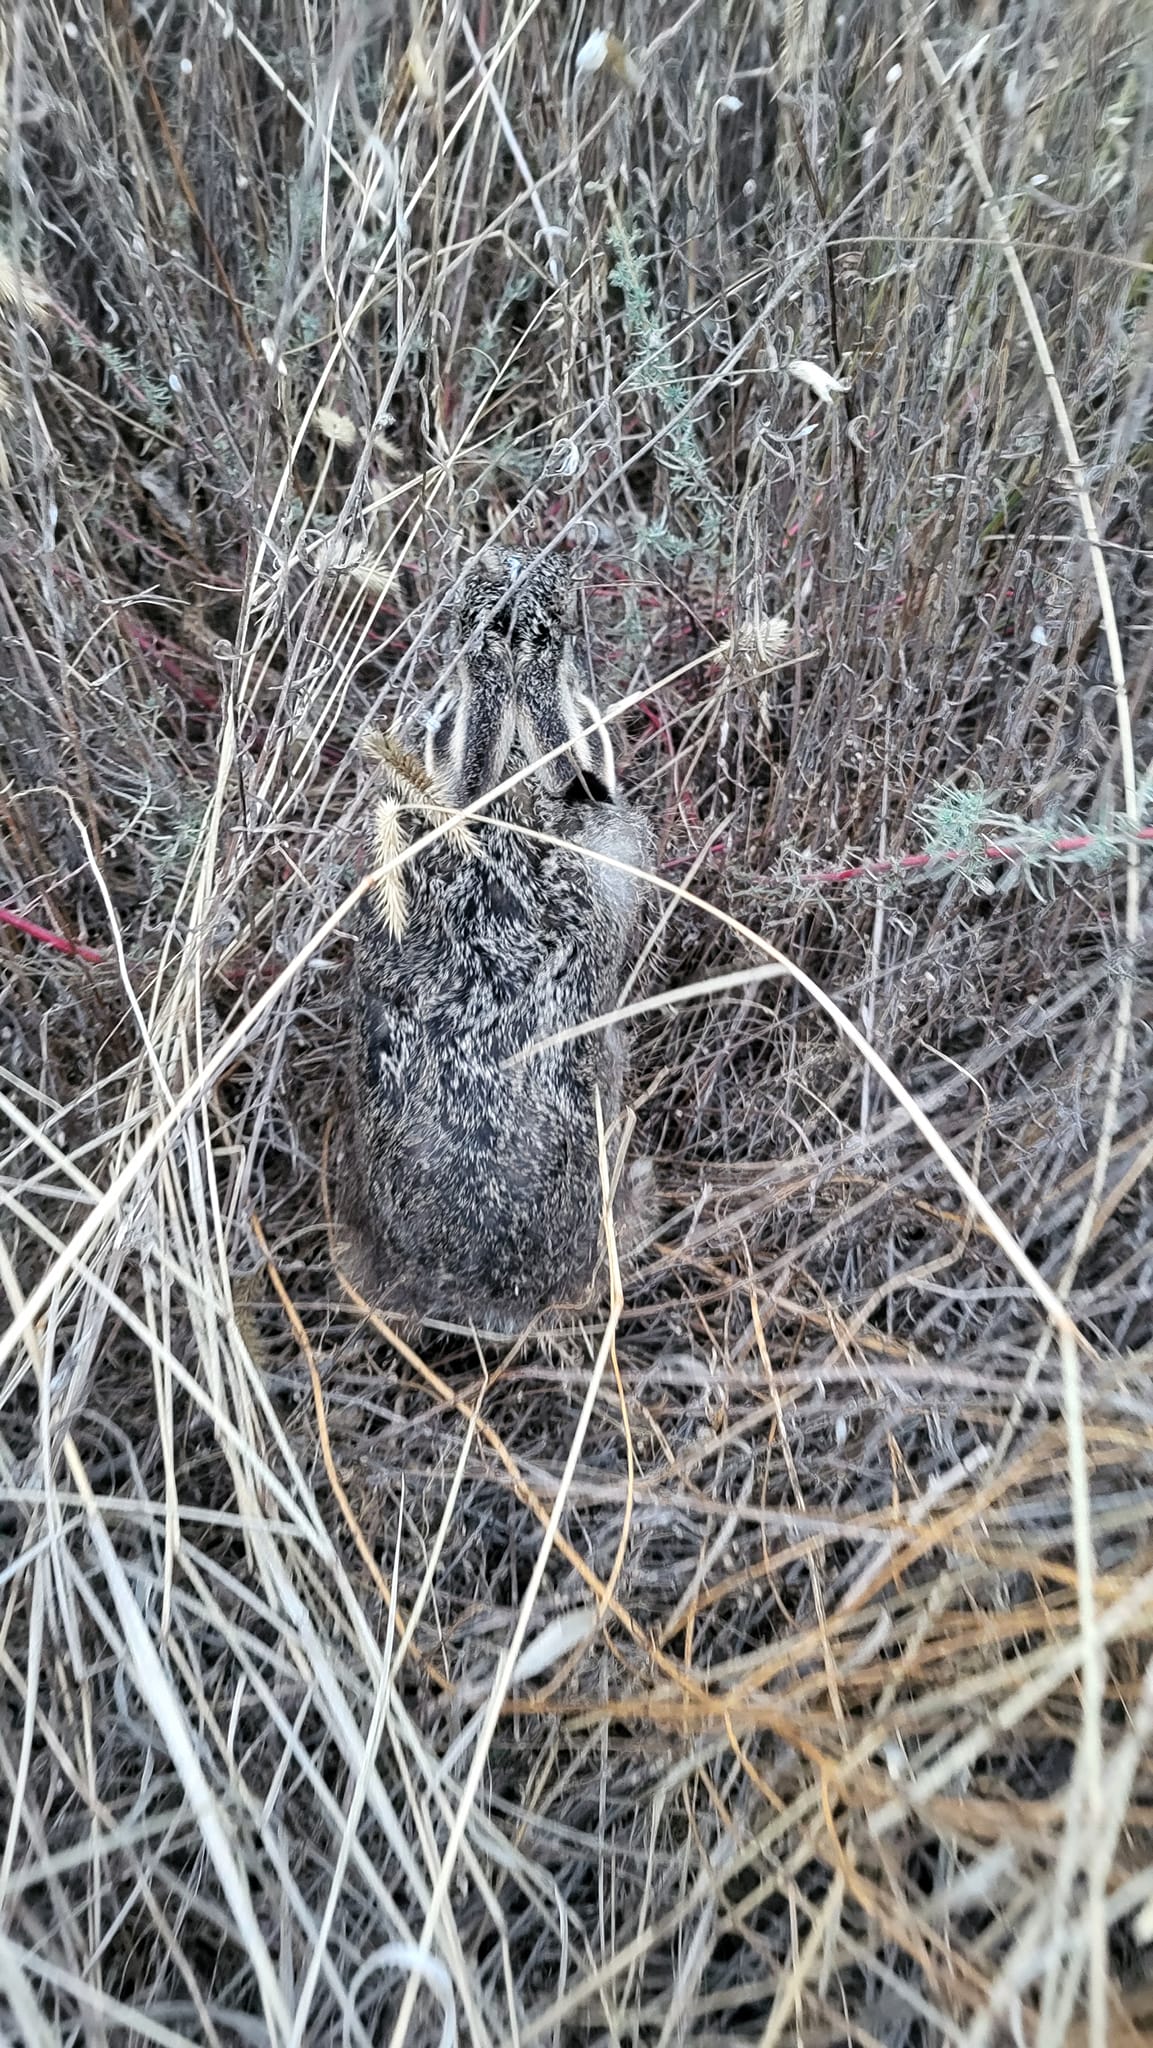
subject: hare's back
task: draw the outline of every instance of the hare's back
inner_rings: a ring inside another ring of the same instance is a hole
[[[492,1040],[479,1047],[465,1035],[458,1042],[452,1063],[430,1055],[428,1039],[397,1084],[375,1089],[362,1128],[365,1176],[383,1276],[388,1274],[398,1305],[512,1328],[547,1301],[579,1297],[591,1278],[597,1252],[600,1200],[595,1121],[591,1098],[572,1077],[510,1076],[492,1065]]]

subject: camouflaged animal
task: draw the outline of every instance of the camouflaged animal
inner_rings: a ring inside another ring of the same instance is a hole
[[[612,747],[578,652],[568,571],[555,557],[528,564],[512,552],[490,545],[464,574],[455,613],[455,655],[445,686],[421,717],[368,745],[381,777],[374,852],[382,873],[360,917],[355,966],[355,1135],[363,1203],[361,1219],[379,1299],[398,1313],[494,1333],[513,1333],[544,1309],[589,1299],[602,1245],[603,1204],[596,1117],[598,1092],[606,1129],[621,1112],[627,1057],[626,1033],[615,1024],[572,1039],[563,1033],[616,1008],[638,941],[641,881],[595,854],[643,870],[652,855],[649,825],[618,791]],[[532,772],[465,821],[454,815],[523,767]],[[436,843],[410,854],[413,843],[437,824],[448,826]]]

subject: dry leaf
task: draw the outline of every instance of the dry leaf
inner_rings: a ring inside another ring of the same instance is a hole
[[[834,394],[848,392],[851,388],[851,380],[840,379],[814,362],[806,359],[794,359],[786,365],[787,372],[810,389],[818,400],[825,405],[832,405]]]
[[[638,90],[643,80],[643,74],[619,37],[613,32],[600,29],[593,32],[579,50],[575,61],[578,72],[595,73],[607,65],[630,90]]]

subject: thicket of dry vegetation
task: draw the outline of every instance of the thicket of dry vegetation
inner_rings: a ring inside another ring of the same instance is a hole
[[[1141,0],[845,5],[625,0],[614,19],[559,5],[312,5],[310,0],[15,0],[2,32],[0,1147],[0,2038],[33,2044],[383,2044],[1123,2048],[1153,2031],[1153,1393],[1149,860],[1150,48]],[[657,1232],[602,1313],[499,1353],[441,1337],[404,1351],[349,1292],[329,1241],[327,1161],[344,1112],[343,975],[371,785],[357,742],[434,677],[456,568],[490,532],[572,552],[624,776],[656,820],[663,945],[641,1022],[632,1150],[656,1161]]]

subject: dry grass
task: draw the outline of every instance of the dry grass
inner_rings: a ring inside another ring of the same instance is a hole
[[[1148,876],[1151,53],[1138,0],[968,8],[629,5],[613,20],[559,7],[384,8],[19,0],[0,28],[6,178],[0,252],[2,647],[0,1021],[6,1332],[0,1336],[0,2038],[38,2043],[373,2044],[1122,2048],[1152,2032],[1153,1228]],[[643,1013],[635,1143],[656,1157],[661,1226],[599,1322],[484,1357],[446,1339],[416,1355],[371,1321],[329,1254],[326,1147],[341,1121],[343,933],[370,796],[355,742],[434,671],[456,562],[491,530],[574,551],[626,776],[658,821],[663,1007]]]

